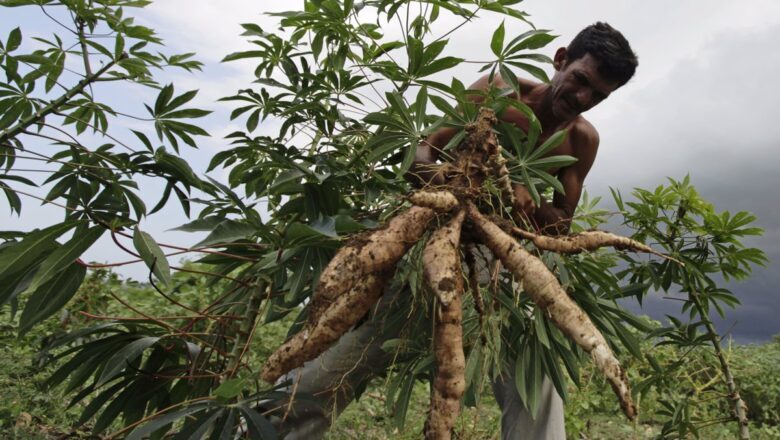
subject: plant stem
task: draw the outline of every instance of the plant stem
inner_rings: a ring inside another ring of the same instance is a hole
[[[112,60],[95,73],[86,77],[78,82],[75,86],[53,101],[46,106],[27,117],[22,119],[18,124],[4,131],[0,135],[0,145],[15,137],[32,125],[42,120],[50,114],[56,111],[68,101],[81,92],[90,84],[115,65],[118,60]],[[127,54],[123,54],[119,60],[126,58]]]
[[[258,286],[252,288],[252,292],[247,300],[245,312],[245,319],[243,325],[238,331],[231,354],[231,365],[227,368],[228,373],[227,378],[235,376],[241,364],[241,360],[246,351],[248,346],[251,341],[251,336],[254,331],[259,309],[266,290],[266,284],[262,283]]]
[[[689,298],[694,304],[704,324],[713,347],[720,364],[721,371],[725,380],[729,397],[734,403],[735,414],[739,425],[739,440],[750,440],[748,426],[747,407],[741,397],[737,388],[727,360],[724,355],[720,343],[720,337],[700,299],[696,285],[694,281],[684,276],[682,286],[689,294]],[[685,241],[680,241],[677,246],[674,246],[680,228],[687,213],[686,207],[681,203],[677,211],[675,220],[669,231],[668,243],[674,254],[680,253]]]
[[[690,296],[694,303],[710,336],[711,342],[721,367],[728,390],[728,396],[734,403],[736,418],[739,425],[739,436],[740,440],[749,440],[750,436],[748,426],[747,407],[737,388],[727,360],[723,352],[720,342],[720,337],[717,333],[711,320],[709,315],[700,302],[698,294],[693,288],[690,292]]]
[[[76,23],[78,30],[78,37],[79,41],[82,51],[82,55],[86,76],[86,77],[90,77],[92,75],[91,66],[89,60],[89,56],[88,49],[86,43],[86,39],[84,33],[85,24],[84,20],[77,16]]]

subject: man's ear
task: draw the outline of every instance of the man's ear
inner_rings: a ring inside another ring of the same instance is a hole
[[[567,54],[567,49],[564,47],[560,47],[556,52],[553,61],[553,65],[556,71],[560,71],[565,66]]]

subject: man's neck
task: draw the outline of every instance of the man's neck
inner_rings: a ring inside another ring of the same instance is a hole
[[[570,124],[573,120],[565,120],[557,117],[553,114],[552,107],[552,87],[548,84],[539,84],[523,96],[523,101],[533,110],[539,121],[543,133],[552,133]]]

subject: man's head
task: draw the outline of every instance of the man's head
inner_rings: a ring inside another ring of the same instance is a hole
[[[554,62],[556,73],[552,80],[553,96],[553,112],[559,116],[568,119],[588,110],[603,100],[613,91],[626,83],[633,75],[638,64],[637,58],[624,36],[606,23],[598,22],[582,30],[571,42],[567,48],[559,48],[555,55]]]

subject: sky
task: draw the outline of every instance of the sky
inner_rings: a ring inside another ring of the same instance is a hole
[[[767,268],[758,268],[750,281],[728,284],[744,304],[717,325],[740,342],[761,342],[780,332],[780,322],[774,315],[780,308],[780,297],[774,287],[780,285],[780,212],[778,190],[780,179],[775,171],[780,131],[778,104],[780,84],[775,75],[780,71],[780,2],[769,0],[734,1],[610,0],[527,0],[516,6],[529,13],[537,28],[551,29],[559,38],[542,51],[552,55],[556,47],[566,45],[583,26],[604,20],[623,32],[641,61],[634,79],[584,116],[598,128],[601,142],[596,162],[585,183],[589,194],[608,196],[610,186],[628,193],[632,187],[652,187],[666,183],[666,177],[682,178],[688,173],[701,194],[720,210],[754,212],[765,231],[764,237],[748,242],[765,250],[771,261]],[[185,155],[196,170],[204,170],[209,157],[227,146],[222,136],[242,127],[241,121],[230,122],[227,117],[232,105],[215,101],[251,84],[252,62],[219,63],[227,53],[249,48],[238,24],[252,22],[271,29],[276,19],[263,13],[294,8],[297,2],[263,2],[247,0],[158,0],[146,9],[132,12],[139,22],[156,29],[172,52],[197,52],[197,58],[205,64],[202,73],[174,72],[164,78],[175,83],[180,91],[198,88],[197,106],[216,110],[202,124],[214,137],[201,141],[201,154]],[[487,12],[452,35],[444,54],[470,59],[490,59],[489,39],[503,17]],[[167,242],[182,244],[193,243],[193,236],[167,230],[187,221],[173,204],[152,222],[141,225],[156,236],[164,236]],[[34,12],[15,11],[0,26],[0,35],[7,35],[11,22],[31,31],[53,32]],[[0,219],[12,228],[23,229],[45,219],[47,210],[36,208],[28,201],[34,220],[9,216],[6,205],[0,205]],[[643,311],[660,320],[680,304],[655,295],[647,300]],[[476,64],[463,64],[439,79],[447,82],[453,74],[467,84],[479,78]],[[151,99],[151,92],[107,91],[106,99],[118,101]],[[106,241],[88,255],[96,261],[116,260],[115,249]],[[514,21],[507,29],[508,38],[528,29]],[[142,279],[143,267],[126,270],[125,274]],[[271,120],[259,130],[274,131],[275,123]],[[442,29],[458,21],[441,20]],[[219,171],[213,177],[225,178]]]

